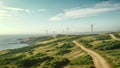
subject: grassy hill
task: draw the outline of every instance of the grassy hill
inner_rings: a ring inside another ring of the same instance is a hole
[[[8,50],[0,51],[0,68],[64,68],[94,68],[93,62],[91,56],[90,56],[80,48],[73,43],[72,42],[73,40],[77,40],[78,42],[83,44],[84,46],[93,50],[99,53],[107,59],[111,64],[114,68],[119,68],[120,66],[120,41],[119,41],[112,39],[110,35],[108,34],[94,34],[90,35],[71,35],[67,36],[63,35],[59,35],[55,37],[50,36],[38,37],[32,37],[28,38],[31,39],[28,41],[32,44],[29,46],[23,47],[21,48]],[[120,34],[120,33],[113,33],[115,36],[119,38]],[[118,36],[115,35],[117,34]]]
[[[114,39],[108,34],[100,34],[98,35],[88,36],[81,38],[78,39],[78,41],[84,45],[84,46],[93,50],[99,53],[108,60],[109,63],[111,63],[111,67],[116,68],[120,68],[120,58],[119,60],[120,56],[120,41]],[[120,37],[120,34],[118,33],[113,33],[114,36],[118,38]]]

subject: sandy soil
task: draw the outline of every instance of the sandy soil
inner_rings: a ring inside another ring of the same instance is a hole
[[[120,39],[116,38],[113,34],[110,34],[111,37],[115,40],[116,40],[120,41]]]
[[[84,46],[80,44],[75,41],[73,41],[75,44],[85,51],[92,57],[94,64],[95,67],[98,68],[112,68],[110,66],[104,58],[99,54],[89,49],[84,47]]]

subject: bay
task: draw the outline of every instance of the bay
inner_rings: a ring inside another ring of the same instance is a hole
[[[20,48],[25,46],[29,46],[29,44],[25,43],[20,43],[20,40],[18,39],[21,39],[35,36],[41,36],[39,35],[0,35],[0,50],[4,50],[11,49]]]

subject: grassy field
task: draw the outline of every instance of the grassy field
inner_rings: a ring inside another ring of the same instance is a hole
[[[72,41],[73,40],[78,38],[82,36],[76,36],[72,35],[70,36],[57,36],[56,38],[50,37],[46,38],[48,37],[40,37],[42,38],[38,37],[30,38],[30,42],[33,44],[30,46],[29,46],[21,48],[8,50],[2,51],[0,51],[0,68],[58,68],[65,67],[69,68],[74,67],[80,67],[87,68],[85,67],[89,68],[93,67],[93,63],[91,57],[85,52],[78,47],[73,44]]]
[[[84,45],[86,47],[90,49],[99,53],[100,53],[100,55],[104,56],[111,65],[111,67],[116,68],[120,68],[120,41],[115,40],[108,34],[93,34],[89,35],[71,35],[67,36],[63,35],[59,35],[55,37],[50,36],[40,37],[29,37],[31,45],[21,48],[8,50],[0,51],[0,68],[64,68],[94,68],[93,61],[90,55],[89,55],[80,48],[73,43],[71,42],[75,40],[76,40],[80,43]],[[114,33],[112,34],[118,38],[119,38],[120,34],[120,33]]]
[[[120,38],[120,32],[118,33],[114,33],[112,34],[118,38]]]
[[[109,34],[102,34],[98,35],[88,36],[80,38],[79,39],[78,41],[84,45],[84,46],[93,50],[99,53],[107,59],[110,64],[111,62],[111,67],[116,68],[120,68],[120,58],[119,60],[120,56],[120,41],[115,40],[111,38]],[[118,33],[113,33],[113,35],[117,37],[118,38],[120,37],[115,35],[116,34],[120,34]]]

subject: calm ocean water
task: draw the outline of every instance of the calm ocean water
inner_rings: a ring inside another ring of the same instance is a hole
[[[21,48],[19,47],[29,46],[29,44],[22,44],[19,42],[21,41],[17,39],[21,39],[34,36],[39,36],[37,35],[0,35],[0,50],[5,50],[10,49]]]

